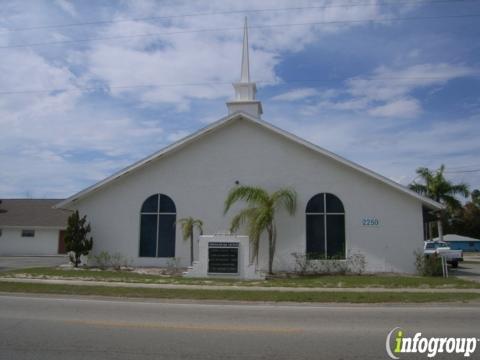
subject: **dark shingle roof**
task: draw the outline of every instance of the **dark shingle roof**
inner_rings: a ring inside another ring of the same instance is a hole
[[[59,209],[53,209],[53,205],[57,204],[62,199],[1,199],[0,210],[0,226],[10,226],[53,227],[67,227],[67,220],[71,212]]]

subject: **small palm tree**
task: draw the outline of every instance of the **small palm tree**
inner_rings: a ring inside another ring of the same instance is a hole
[[[461,208],[462,206],[461,202],[456,197],[456,195],[461,195],[465,197],[469,196],[469,189],[468,185],[464,183],[454,184],[446,179],[444,176],[445,166],[441,165],[439,169],[435,171],[430,170],[425,167],[421,167],[416,170],[416,172],[421,179],[423,183],[414,182],[409,185],[410,189],[422,195],[432,199],[445,205],[450,212]],[[443,241],[443,235],[441,217],[439,213],[437,223],[439,236]]]
[[[294,190],[287,188],[283,188],[270,194],[265,190],[259,187],[245,186],[239,186],[232,189],[229,193],[225,202],[225,208],[224,213],[226,214],[233,204],[239,201],[245,201],[248,206],[233,217],[231,222],[230,231],[234,232],[238,230],[241,225],[245,223],[247,226],[247,230],[253,249],[253,260],[258,261],[259,244],[261,235],[267,231],[269,248],[268,267],[269,274],[272,274],[273,260],[275,252],[277,232],[276,233],[275,216],[277,210],[284,209],[291,215],[295,214],[297,194]]]
[[[193,265],[194,257],[194,231],[196,227],[198,230],[200,235],[204,234],[203,233],[203,222],[199,219],[195,219],[192,217],[183,218],[178,220],[179,225],[180,223],[184,241],[190,239],[190,264]]]

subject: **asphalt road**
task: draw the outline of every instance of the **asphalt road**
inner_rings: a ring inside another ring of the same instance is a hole
[[[420,331],[426,336],[471,337],[480,337],[480,312],[477,305],[461,306],[454,305],[404,306],[267,305],[196,303],[180,303],[149,301],[114,300],[83,298],[0,295],[0,359],[237,359],[387,359],[385,344],[387,332],[399,325],[409,334]],[[401,359],[410,359],[415,357],[402,355]],[[434,358],[464,358],[452,356],[438,357]],[[480,353],[478,348],[473,358]]]

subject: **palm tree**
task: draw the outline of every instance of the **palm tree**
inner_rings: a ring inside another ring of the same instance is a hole
[[[195,219],[192,217],[183,218],[178,220],[179,225],[180,223],[184,241],[190,239],[190,264],[193,265],[194,257],[194,229],[197,228],[201,236],[203,233],[203,222],[199,219]]]
[[[229,231],[234,232],[238,230],[242,224],[246,223],[247,227],[247,231],[253,248],[253,260],[258,261],[259,243],[262,234],[266,231],[268,236],[269,253],[268,262],[268,272],[272,275],[273,260],[275,251],[277,232],[276,233],[275,216],[277,210],[285,209],[289,215],[294,215],[296,208],[296,193],[293,189],[285,188],[280,189],[270,194],[265,190],[259,187],[247,186],[239,186],[233,188],[229,193],[225,202],[224,214],[238,201],[245,201],[248,206],[233,217]]]
[[[448,211],[451,212],[462,207],[461,202],[455,197],[459,194],[465,197],[469,196],[469,188],[467,184],[463,183],[455,184],[448,180],[444,176],[445,166],[442,164],[438,170],[432,171],[425,167],[421,167],[416,170],[417,175],[422,179],[423,183],[412,182],[409,186],[410,189],[422,195],[441,203],[446,206]],[[438,234],[441,240],[443,240],[443,229],[441,219],[441,214],[437,212],[437,220]]]

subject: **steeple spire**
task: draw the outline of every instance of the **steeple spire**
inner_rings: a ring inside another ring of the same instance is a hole
[[[241,73],[241,82],[246,82],[246,83],[250,82],[249,58],[248,37],[247,17],[245,17],[244,27],[243,46],[242,54]]]
[[[248,31],[247,18],[245,17],[241,66],[241,72],[240,81],[233,84],[235,92],[235,99],[226,103],[230,114],[237,112],[242,111],[259,118],[263,112],[261,102],[255,99],[256,91],[256,84],[250,80],[249,58]]]

